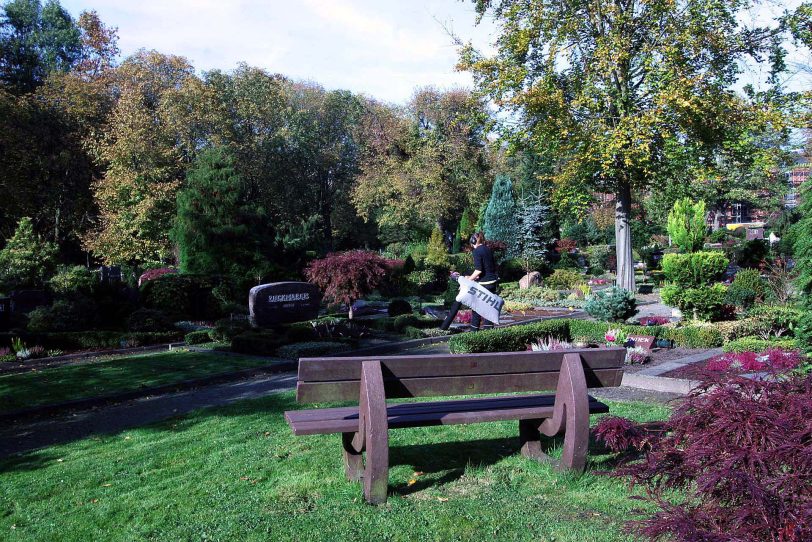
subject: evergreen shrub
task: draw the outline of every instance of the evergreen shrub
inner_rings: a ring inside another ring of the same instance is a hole
[[[588,299],[584,307],[589,315],[601,321],[622,322],[633,316],[637,313],[635,297],[633,293],[621,288],[612,287],[594,292]]]
[[[583,281],[582,275],[577,271],[565,269],[556,269],[552,274],[544,279],[544,286],[557,290],[562,289],[573,289],[578,284]]]
[[[405,314],[410,314],[412,311],[412,307],[406,300],[402,299],[393,299],[389,304],[387,308],[388,315],[393,317]]]
[[[684,288],[704,286],[720,280],[723,276],[729,264],[729,260],[722,252],[714,251],[705,251],[688,254],[666,254],[662,261],[662,269],[667,280]]]

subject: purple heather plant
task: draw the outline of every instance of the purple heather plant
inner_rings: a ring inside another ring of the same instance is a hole
[[[660,509],[651,518],[630,524],[632,530],[654,541],[701,542],[807,542],[812,540],[812,389],[812,375],[788,375],[760,380],[722,374],[692,392],[657,433],[650,425],[614,418],[604,418],[595,429],[596,437],[615,451],[642,450],[642,455],[627,456],[612,476],[628,477],[630,484],[645,488],[648,500],[657,504]]]

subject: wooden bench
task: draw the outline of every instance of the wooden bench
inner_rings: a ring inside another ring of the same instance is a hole
[[[551,461],[542,450],[541,435],[565,434],[560,468],[583,471],[586,461],[590,413],[608,412],[608,407],[587,394],[587,388],[620,386],[626,351],[622,347],[557,351],[443,355],[392,356],[388,357],[304,358],[299,361],[297,400],[304,403],[358,400],[358,407],[306,409],[285,412],[285,416],[295,435],[341,433],[346,477],[353,481],[363,480],[364,499],[373,504],[383,503],[387,499],[389,455],[388,430],[408,427],[518,420],[521,452],[529,458]],[[428,402],[386,403],[390,398],[449,396],[542,391],[555,390],[555,394],[529,394]]]

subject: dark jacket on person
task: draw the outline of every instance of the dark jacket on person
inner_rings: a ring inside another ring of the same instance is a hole
[[[493,284],[499,280],[496,266],[492,250],[485,245],[481,245],[473,250],[474,269],[482,272],[477,281],[483,285]]]

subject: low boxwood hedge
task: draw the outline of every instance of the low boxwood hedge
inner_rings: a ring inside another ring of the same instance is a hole
[[[209,333],[209,330],[197,330],[187,333],[185,336],[185,342],[189,345],[193,345],[206,343],[212,340]]]
[[[712,325],[695,325],[675,328],[663,326],[646,326],[624,325],[573,319],[557,319],[529,324],[463,334],[452,337],[448,342],[451,353],[507,352],[525,350],[528,343],[541,337],[552,336],[560,340],[570,341],[576,338],[587,338],[592,341],[603,342],[606,331],[610,329],[619,329],[628,334],[650,335],[658,339],[672,340],[676,345],[691,348],[713,348],[722,346],[724,342],[722,333]]]
[[[725,352],[739,353],[744,352],[762,352],[771,348],[779,348],[787,350],[793,350],[798,348],[798,342],[794,339],[771,339],[767,340],[756,337],[745,337],[728,342],[723,348]]]

